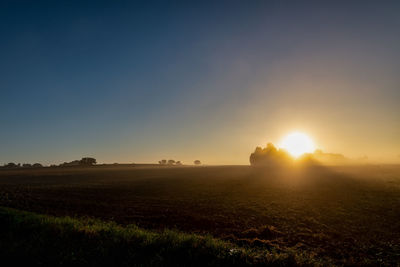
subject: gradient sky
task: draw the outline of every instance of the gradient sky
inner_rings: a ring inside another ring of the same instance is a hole
[[[0,1],[0,164],[8,162],[27,162],[58,163],[92,155],[100,162],[153,162],[170,158],[190,163],[197,158],[208,164],[248,164],[248,157],[255,147],[270,142],[277,143],[287,133],[297,130],[309,134],[320,148],[327,152],[342,153],[350,157],[368,156],[371,160],[400,162],[400,1],[280,1],[199,1],[163,2],[83,1]]]

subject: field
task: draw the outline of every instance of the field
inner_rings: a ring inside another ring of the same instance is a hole
[[[159,234],[168,229],[198,236],[210,235],[228,244],[253,251],[269,251],[277,254],[294,252],[313,259],[315,264],[332,265],[379,265],[398,266],[400,259],[400,166],[395,165],[334,167],[310,166],[287,168],[254,168],[247,166],[190,167],[98,166],[86,168],[47,168],[27,170],[0,170],[0,206],[55,216],[90,217],[124,226],[132,224]]]

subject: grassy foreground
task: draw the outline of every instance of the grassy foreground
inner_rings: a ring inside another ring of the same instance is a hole
[[[292,253],[263,252],[238,247],[226,242],[207,236],[192,235],[169,230],[161,232],[155,232],[144,230],[133,225],[123,227],[114,223],[91,219],[75,219],[68,217],[55,217],[0,207],[0,254],[3,263],[7,262],[12,265],[23,264],[27,266],[251,266],[303,266],[316,265],[315,261],[304,255],[296,255]]]

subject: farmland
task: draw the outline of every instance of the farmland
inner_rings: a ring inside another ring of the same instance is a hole
[[[260,251],[273,251],[277,253],[292,251],[309,255],[322,262],[340,265],[396,265],[400,260],[400,165],[376,165],[331,167],[311,166],[284,168],[257,168],[246,166],[172,167],[141,167],[133,166],[97,166],[85,168],[46,168],[26,170],[0,170],[0,206],[55,216],[67,216],[79,218],[93,218],[123,226],[132,224],[150,231],[161,232],[167,229],[200,236],[209,235],[237,246]]]

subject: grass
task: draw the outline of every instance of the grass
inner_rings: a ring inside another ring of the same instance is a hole
[[[303,255],[296,255],[292,253],[279,253],[265,252],[242,248],[226,242],[207,236],[189,234],[168,230],[157,232],[145,230],[133,225],[123,227],[112,222],[108,222],[92,219],[75,219],[68,217],[54,217],[0,207],[0,254],[3,263],[8,262],[14,265],[21,264],[28,266],[306,266],[317,265],[316,261]]]

